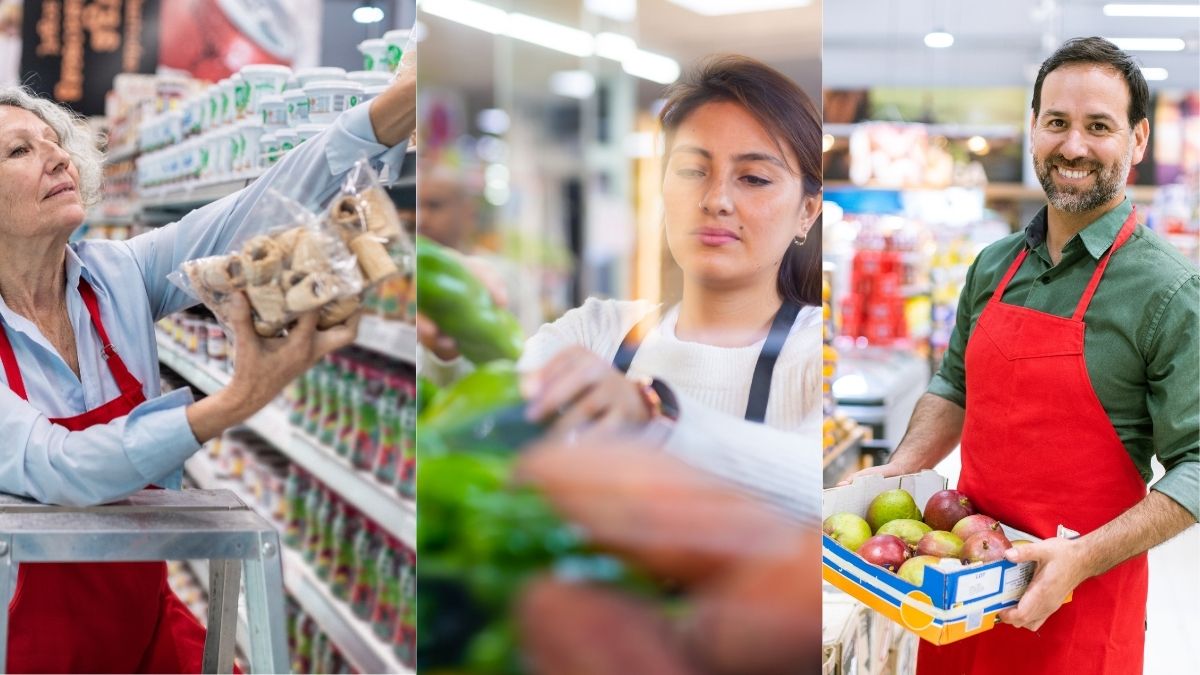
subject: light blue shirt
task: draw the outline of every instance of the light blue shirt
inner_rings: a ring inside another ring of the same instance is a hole
[[[316,210],[337,192],[345,175],[358,159],[369,156],[377,172],[386,167],[387,176],[398,176],[406,144],[390,148],[377,143],[365,105],[344,112],[330,128],[293,149],[251,186],[192,212],[176,222],[125,241],[86,241],[70,244],[66,253],[66,306],[75,332],[80,379],[35,325],[0,301],[0,329],[5,329],[16,354],[29,399],[27,403],[10,390],[5,373],[0,368],[0,491],[54,504],[89,505],[121,499],[151,483],[178,489],[184,461],[199,448],[184,411],[193,400],[187,388],[161,395],[154,322],[197,302],[166,279],[184,261],[228,252],[235,244],[272,226],[255,215],[255,207],[271,188]],[[116,398],[120,392],[101,354],[101,345],[77,288],[81,276],[91,284],[99,298],[102,320],[117,352],[141,383],[147,400],[125,417],[75,433],[50,422],[50,418],[74,417]]]

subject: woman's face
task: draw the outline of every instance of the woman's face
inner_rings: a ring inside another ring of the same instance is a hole
[[[820,196],[804,196],[797,157],[786,144],[776,142],[769,132],[742,106],[729,102],[713,102],[699,107],[677,127],[668,155],[663,184],[667,242],[673,257],[684,273],[685,283],[689,281],[717,288],[735,288],[774,281],[784,254],[795,238],[806,234],[820,210]]]
[[[36,115],[18,107],[0,106],[0,232],[7,235],[30,236],[51,233],[69,234],[83,222],[85,215],[78,189],[79,174],[66,150],[59,145],[59,139],[54,130]]]

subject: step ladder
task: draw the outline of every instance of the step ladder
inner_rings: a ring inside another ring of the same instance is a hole
[[[285,673],[289,671],[279,534],[275,527],[227,490],[143,490],[121,501],[100,506],[82,508],[47,505],[0,493],[0,597],[4,611],[0,611],[0,672],[6,672],[8,608],[15,590],[19,564],[29,562],[115,562],[208,559],[209,565],[208,631],[203,654],[203,673],[231,673],[233,665],[240,580],[244,575],[252,673]]]

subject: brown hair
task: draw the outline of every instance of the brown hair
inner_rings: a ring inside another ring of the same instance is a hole
[[[742,105],[774,138],[782,151],[784,144],[791,149],[799,162],[798,170],[804,195],[818,195],[822,188],[821,118],[811,99],[796,83],[778,71],[755,59],[738,55],[715,55],[700,61],[666,91],[666,103],[658,116],[665,135],[665,151],[669,153],[674,133],[687,117],[704,104],[715,102],[731,102]],[[790,245],[784,254],[777,281],[777,290],[782,298],[798,304],[819,306],[821,302],[821,269],[822,253],[821,220],[819,216],[808,233],[803,246]]]

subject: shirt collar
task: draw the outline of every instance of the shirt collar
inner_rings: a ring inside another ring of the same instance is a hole
[[[1120,230],[1132,211],[1132,203],[1126,198],[1119,205],[1102,215],[1083,229],[1077,235],[1090,255],[1097,260],[1112,246]],[[1047,207],[1042,207],[1025,229],[1025,241],[1028,248],[1033,250],[1044,244],[1046,238],[1047,222]]]

